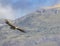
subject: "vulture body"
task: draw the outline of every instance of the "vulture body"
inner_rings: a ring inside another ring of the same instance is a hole
[[[25,31],[13,25],[7,20],[5,20],[5,23],[9,25],[11,27],[9,28],[15,30],[16,29],[24,33],[25,33]]]

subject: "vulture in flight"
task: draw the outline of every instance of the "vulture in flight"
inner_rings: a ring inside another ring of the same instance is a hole
[[[11,27],[9,28],[15,30],[16,29],[24,33],[26,32],[24,30],[17,27],[13,25],[6,19],[5,18],[5,23],[9,25]]]

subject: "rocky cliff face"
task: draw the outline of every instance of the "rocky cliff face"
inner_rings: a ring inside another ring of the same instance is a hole
[[[59,46],[60,44],[60,9],[58,8],[53,8],[51,9],[42,9],[36,10],[36,11],[25,16],[21,18],[16,19],[13,24],[25,30],[27,33],[23,33],[17,30],[14,30],[10,29],[8,25],[0,26],[0,46]],[[0,20],[0,22],[1,22],[1,21]]]

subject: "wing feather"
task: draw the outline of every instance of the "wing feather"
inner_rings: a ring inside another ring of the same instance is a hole
[[[25,31],[19,28],[15,28],[18,30],[22,32],[27,33]]]

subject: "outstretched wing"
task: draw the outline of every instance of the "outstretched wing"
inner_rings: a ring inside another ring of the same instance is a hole
[[[10,26],[12,26],[12,25],[8,20],[4,20],[6,21],[4,22]]]
[[[15,28],[18,30],[24,33],[27,33],[25,31],[19,28]]]
[[[15,26],[11,24],[8,20],[5,20],[5,23],[9,25],[11,28],[11,29],[15,29]]]

